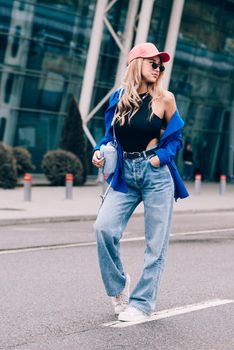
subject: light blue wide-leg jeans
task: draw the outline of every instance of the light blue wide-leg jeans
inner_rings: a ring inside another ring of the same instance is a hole
[[[150,314],[155,308],[155,303],[167,250],[170,232],[173,205],[174,195],[174,184],[169,170],[167,166],[155,167],[151,165],[149,159],[140,158],[131,160],[130,159],[124,160],[124,167],[125,177],[128,187],[128,193],[123,193],[110,189],[100,209],[94,226],[96,233],[97,245],[100,269],[104,285],[108,296],[115,296],[121,293],[125,286],[126,278],[120,258],[119,247],[119,242],[130,217],[138,204],[143,201],[144,206],[145,228],[145,238],[146,246],[144,256],[144,264],[142,274],[130,297],[130,305],[135,307],[146,313]]]

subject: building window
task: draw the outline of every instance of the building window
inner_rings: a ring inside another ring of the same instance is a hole
[[[9,72],[8,77],[6,81],[5,90],[5,94],[4,101],[5,103],[9,103],[11,96],[13,84],[14,78],[14,74],[10,73]]]
[[[12,57],[16,57],[19,49],[20,39],[21,32],[21,28],[20,26],[16,26],[15,29],[15,34],[13,40],[11,52],[12,53]]]
[[[27,147],[35,147],[36,141],[36,131],[34,126],[29,125],[27,126],[20,126],[18,129],[18,143],[20,146]]]
[[[18,7],[18,8],[20,11],[24,11],[25,9],[25,3],[21,2],[19,2]]]
[[[228,115],[226,111],[231,109],[233,85],[233,66],[234,42],[233,33],[234,27],[233,22],[234,6],[227,0],[218,1],[214,0],[186,0],[185,4],[178,39],[170,85],[170,89],[176,96],[178,108],[185,120],[184,137],[190,139],[194,150],[194,156],[195,172],[202,173],[203,179],[212,180],[217,180],[220,172],[228,174]],[[220,163],[220,153],[225,161]],[[182,168],[180,159],[177,164]]]
[[[4,135],[4,133],[6,125],[6,119],[5,117],[1,117],[0,120],[0,139],[2,142]]]

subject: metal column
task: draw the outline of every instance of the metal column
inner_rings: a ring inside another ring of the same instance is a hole
[[[83,121],[83,129],[92,145],[95,145],[96,143],[87,126],[88,122],[108,99],[119,84],[121,77],[122,79],[123,70],[126,66],[127,54],[129,48],[130,48],[134,30],[135,21],[140,0],[130,0],[129,5],[124,34],[121,38],[114,30],[106,15],[106,14],[118,0],[111,0],[108,4],[108,0],[98,0],[97,8],[92,31],[91,38],[85,71],[83,79],[83,82],[79,106]],[[105,24],[120,50],[121,54],[119,60],[116,77],[116,81],[113,87],[93,109],[93,110],[89,112],[91,101],[98,60],[99,53],[102,36],[103,24]]]
[[[184,0],[174,0],[171,12],[170,20],[168,29],[166,41],[165,48],[164,50],[170,53],[171,59],[167,64],[166,67],[163,85],[165,89],[168,89],[169,87],[170,80],[173,64],[175,53],[180,24],[183,11],[184,4]]]
[[[118,86],[121,84],[121,80],[123,77],[126,66],[128,53],[131,48],[132,41],[134,32],[135,19],[136,17],[139,4],[139,0],[130,0],[129,5],[126,21],[124,33],[124,42],[121,51],[118,64],[115,82],[115,85]]]
[[[98,0],[96,7],[95,15],[92,29],[91,38],[88,51],[86,64],[84,72],[83,80],[80,98],[79,107],[82,118],[84,122],[83,127],[84,125],[84,130],[91,143],[95,145],[95,141],[89,131],[86,125],[85,121],[89,111],[92,95],[98,61],[101,43],[104,23],[103,19],[106,7],[108,0]]]
[[[147,41],[148,34],[151,20],[152,13],[153,11],[153,7],[155,0],[143,0],[139,16],[139,20],[138,24],[136,37],[135,40],[135,45]]]

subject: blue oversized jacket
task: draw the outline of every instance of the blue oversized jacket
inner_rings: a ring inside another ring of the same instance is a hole
[[[180,116],[180,115],[177,109],[173,115],[165,130],[155,151],[155,154],[159,157],[161,166],[167,164],[171,173],[174,182],[175,192],[174,194],[175,200],[189,196],[173,159],[177,152],[181,149],[182,145],[182,138],[181,131],[184,125],[184,122]],[[101,144],[106,144],[110,141],[113,141],[112,126],[112,122],[117,104],[119,100],[120,90],[122,89],[117,89],[111,96],[109,101],[109,105],[105,113],[105,128],[106,130],[105,135],[97,144],[94,149],[94,151],[100,149]],[[118,141],[117,151],[118,155],[116,168],[114,174],[110,175],[107,180],[108,183],[111,183],[111,186],[114,190],[122,192],[127,193],[128,191],[124,176],[122,150],[121,146]]]

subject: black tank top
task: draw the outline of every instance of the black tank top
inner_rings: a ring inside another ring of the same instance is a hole
[[[115,125],[115,132],[116,136],[120,143],[124,151],[129,152],[140,152],[147,149],[146,148],[150,141],[155,138],[160,139],[160,131],[162,127],[162,119],[155,114],[150,118],[152,112],[150,107],[151,97],[150,95],[140,94],[142,100],[140,108],[134,115],[129,124],[127,116],[126,117],[124,125],[121,126],[116,120]]]

